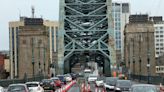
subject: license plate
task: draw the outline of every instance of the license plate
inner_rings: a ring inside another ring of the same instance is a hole
[[[49,87],[44,87],[45,89],[49,89]]]

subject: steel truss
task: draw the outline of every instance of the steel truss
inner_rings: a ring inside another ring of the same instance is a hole
[[[81,62],[80,58],[84,58],[89,57],[89,60],[93,60],[92,54],[93,55],[101,56],[104,59],[99,62],[103,62],[104,72],[107,76],[111,76],[111,64],[115,63],[115,55],[114,36],[114,32],[113,28],[112,15],[111,10],[112,12],[112,7],[111,0],[60,0],[60,19],[59,24],[58,43],[58,57],[59,73],[67,73],[71,71],[71,66],[72,68],[71,62]],[[85,58],[83,62],[85,63]]]

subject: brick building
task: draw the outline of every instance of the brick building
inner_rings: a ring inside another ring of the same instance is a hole
[[[4,55],[0,53],[0,72],[4,70],[4,65],[5,55]]]

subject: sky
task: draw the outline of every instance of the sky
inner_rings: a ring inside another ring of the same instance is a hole
[[[0,50],[9,50],[9,37],[8,22],[10,21],[14,21],[19,20],[19,16],[26,16],[31,17],[31,6],[34,6],[35,8],[35,16],[37,17],[41,17],[41,15],[44,19],[53,20],[58,20],[59,14],[59,0],[2,0],[0,4]],[[164,0],[112,0],[115,2],[129,2],[131,7],[131,13],[134,14],[148,14],[151,16],[164,16]]]

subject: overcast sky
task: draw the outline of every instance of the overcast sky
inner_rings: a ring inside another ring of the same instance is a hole
[[[35,8],[36,13],[36,17],[41,17],[41,15],[44,19],[53,20],[58,20],[59,14],[59,0],[1,0],[0,7],[0,50],[9,50],[9,37],[8,22],[11,21],[19,20],[19,15],[24,16],[31,16],[31,6],[34,6]],[[164,16],[164,0],[114,0],[112,1],[130,2],[131,6],[131,13],[135,14],[146,13],[152,16]]]

